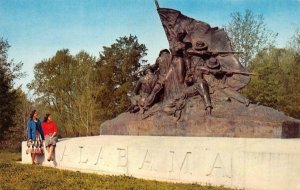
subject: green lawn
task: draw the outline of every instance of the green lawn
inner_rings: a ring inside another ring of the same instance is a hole
[[[47,189],[55,190],[70,189],[74,190],[79,189],[84,189],[88,190],[92,189],[115,190],[183,190],[229,190],[228,188],[207,186],[202,186],[195,184],[190,184],[170,183],[139,179],[125,176],[115,176],[91,174],[63,170],[35,165],[31,165],[16,163],[22,159],[20,153],[3,151],[0,151],[0,189],[8,190],[13,189],[27,189],[34,190]]]

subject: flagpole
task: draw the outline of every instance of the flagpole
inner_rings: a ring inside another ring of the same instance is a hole
[[[158,1],[156,0],[155,0],[155,4],[158,10],[160,8],[159,5]]]

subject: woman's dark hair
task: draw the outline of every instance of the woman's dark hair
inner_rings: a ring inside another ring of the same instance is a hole
[[[33,110],[30,114],[30,119],[33,119],[33,116],[36,112],[36,110]]]
[[[47,122],[48,121],[48,117],[52,114],[47,113],[44,118],[43,122]]]

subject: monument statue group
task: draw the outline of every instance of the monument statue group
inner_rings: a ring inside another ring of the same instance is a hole
[[[178,11],[170,9],[160,9],[157,3],[158,12],[170,45],[170,50],[166,49],[161,50],[155,64],[147,66],[141,73],[142,75],[134,91],[135,95],[132,99],[132,104],[129,110],[132,113],[139,112],[144,114],[146,111],[146,118],[151,112],[150,108],[155,104],[161,103],[161,106],[167,108],[176,107],[174,113],[179,120],[181,111],[184,107],[186,100],[195,96],[200,96],[203,102],[206,115],[210,115],[213,109],[211,95],[218,91],[220,99],[227,101],[235,100],[248,106],[250,101],[241,95],[238,91],[244,87],[250,80],[249,76],[251,73],[245,72],[243,67],[237,60],[233,54],[242,52],[234,52],[225,31],[216,27],[212,28],[206,23],[198,21],[183,15]]]
[[[113,119],[102,124],[100,134],[130,135],[211,136],[250,137],[280,137],[287,138],[299,136],[299,122],[271,108],[250,103],[248,99],[241,94],[240,90],[248,84],[253,73],[248,73],[236,58],[236,54],[244,53],[233,51],[230,41],[224,29],[213,27],[206,23],[189,17],[174,9],[160,8],[157,1],[155,1],[160,19],[169,43],[169,48],[161,50],[156,61],[153,65],[148,65],[138,73],[140,77],[131,97],[131,105],[126,112]]]
[[[169,48],[161,50],[154,64],[145,66],[140,72],[136,73],[140,77],[136,83],[128,110],[114,118],[101,124],[99,136],[79,137],[60,140],[56,149],[55,156],[58,168],[88,171],[118,175],[124,175],[142,178],[177,182],[222,185],[227,187],[249,189],[277,190],[288,189],[300,189],[299,177],[300,173],[300,153],[299,139],[275,139],[279,138],[300,138],[300,121],[290,117],[272,108],[252,103],[239,92],[248,84],[253,73],[247,73],[235,56],[241,52],[234,52],[229,39],[224,30],[186,16],[179,11],[166,8],[160,8],[155,0],[159,16],[169,42]],[[31,159],[26,153],[26,142],[22,142],[22,163],[30,163]],[[50,162],[46,161],[45,157],[39,157],[39,163],[50,166]],[[240,137],[238,138],[218,138],[220,137]]]

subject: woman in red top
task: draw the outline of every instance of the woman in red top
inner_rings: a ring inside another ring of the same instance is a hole
[[[42,124],[43,131],[45,136],[45,145],[47,149],[49,155],[47,159],[49,162],[50,160],[54,161],[54,156],[53,156],[55,149],[56,144],[58,140],[57,135],[58,131],[57,128],[56,123],[52,121],[51,114],[46,114],[46,115]]]

